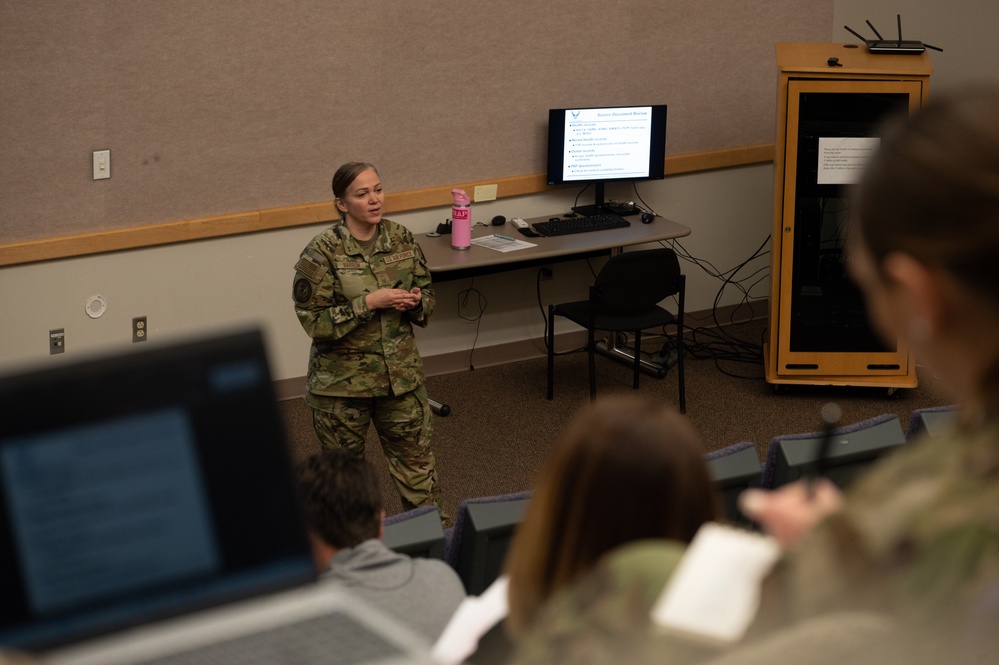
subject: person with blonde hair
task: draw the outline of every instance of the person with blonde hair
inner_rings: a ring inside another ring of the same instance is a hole
[[[385,193],[377,168],[365,162],[348,162],[338,168],[332,180],[334,203],[341,219],[311,240],[296,262],[292,293],[297,319],[312,340],[308,365],[306,401],[313,410],[313,424],[320,443],[327,448],[343,448],[363,458],[367,431],[373,422],[404,509],[435,503],[447,521],[431,443],[432,413],[425,385],[424,369],[414,336],[414,326],[425,327],[437,303],[425,257],[410,230],[383,217]]]

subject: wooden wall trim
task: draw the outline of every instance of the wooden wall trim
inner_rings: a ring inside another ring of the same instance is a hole
[[[327,222],[337,216],[331,201],[225,215],[43,239],[0,245],[0,267],[131,249]],[[451,188],[458,187],[470,191],[479,184],[498,184],[497,197],[502,198],[534,194],[549,190],[544,173],[518,176],[394,193],[386,196],[386,213],[395,213],[449,205],[452,201]],[[769,162],[773,161],[774,145],[770,143],[666,157],[666,176]]]

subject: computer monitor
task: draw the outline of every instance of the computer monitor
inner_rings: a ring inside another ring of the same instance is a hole
[[[261,332],[253,330],[167,344],[147,343],[142,349],[61,363],[0,377],[0,404],[5,405],[0,432],[0,647],[41,648],[147,620],[313,580],[315,571],[294,482],[284,427],[275,399]]]
[[[910,441],[924,434],[930,437],[938,436],[953,426],[957,420],[959,405],[946,405],[937,407],[926,407],[914,410],[911,415],[906,433],[906,439]]]
[[[865,469],[882,456],[889,453],[906,441],[900,420],[897,416],[869,427],[847,433],[834,435],[823,466],[823,474],[842,489],[847,488]],[[813,438],[785,439],[780,441],[774,465],[771,487],[778,487],[814,473],[817,469],[817,459],[822,437]]]
[[[445,538],[439,510],[434,508],[427,510],[413,509],[414,516],[403,514],[386,519],[382,538],[385,547],[412,557],[443,559]]]
[[[746,489],[759,486],[761,477],[761,464],[755,445],[749,444],[728,454],[709,459],[707,463],[725,519],[734,524],[747,524],[748,520],[738,508],[738,496]]]
[[[550,109],[548,126],[547,181],[549,185],[574,184],[595,185],[595,204],[574,207],[572,211],[588,216],[610,212],[625,214],[636,212],[607,206],[604,199],[604,186],[606,182],[663,179],[666,143],[666,104],[657,105]]]
[[[506,554],[515,531],[521,521],[529,498],[508,500],[501,500],[467,504],[461,542],[457,543],[458,549],[455,567],[466,588],[466,592],[471,595],[480,595],[498,578],[502,571]]]

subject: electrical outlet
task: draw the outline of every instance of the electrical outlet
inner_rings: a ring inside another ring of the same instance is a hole
[[[540,281],[547,281],[553,279],[553,268],[549,265],[545,265],[540,268],[541,274]]]
[[[64,353],[65,349],[65,334],[64,329],[52,329],[49,333],[49,341],[50,355]]]
[[[132,342],[134,343],[148,340],[147,317],[142,316],[132,318]]]

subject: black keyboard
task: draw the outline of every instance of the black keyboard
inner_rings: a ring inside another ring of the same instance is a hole
[[[568,218],[555,218],[545,221],[534,223],[533,227],[544,236],[556,236],[626,227],[631,226],[629,221],[617,215],[607,213],[591,216],[583,216]]]

